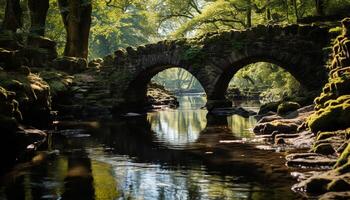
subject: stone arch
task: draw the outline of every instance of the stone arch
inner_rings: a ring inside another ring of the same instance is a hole
[[[244,56],[241,52],[232,52],[230,56],[224,59],[220,64],[223,73],[219,76],[210,95],[212,99],[225,99],[225,94],[228,87],[229,83],[237,72],[241,69],[250,64],[261,62],[265,62],[277,65],[291,74],[301,85],[307,89],[311,90],[315,90],[319,89],[327,78],[327,72],[324,66],[323,57],[318,56],[321,54],[317,54],[314,58],[312,55],[303,55],[303,52],[298,52],[291,50],[291,52],[287,51],[280,51],[268,49],[250,49],[251,53],[246,51]]]
[[[147,85],[155,75],[165,70],[175,68],[179,68],[184,70],[191,74],[200,84],[205,92],[207,92],[206,88],[207,82],[197,75],[196,71],[193,71],[191,67],[184,66],[168,65],[156,65],[154,66],[148,67],[138,73],[129,83],[126,90],[125,89],[124,98],[125,98],[129,101],[140,105],[144,105],[146,102]]]

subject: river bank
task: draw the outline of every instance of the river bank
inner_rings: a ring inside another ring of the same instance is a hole
[[[350,113],[349,106],[350,83],[349,85],[350,75],[349,67],[350,59],[349,43],[350,33],[350,19],[342,20],[343,32],[334,42],[332,61],[328,68],[330,70],[328,83],[324,87],[321,94],[315,100],[314,105],[278,115],[273,115],[262,118],[254,129],[255,133],[271,141],[277,146],[281,146],[292,149],[291,153],[286,158],[288,166],[294,168],[303,173],[294,173],[299,183],[293,186],[293,190],[307,196],[315,196],[321,199],[346,199],[350,197],[350,178],[349,164]],[[298,153],[292,152],[299,148]],[[313,170],[318,168],[318,172]]]

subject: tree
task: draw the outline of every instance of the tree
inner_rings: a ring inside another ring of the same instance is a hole
[[[316,14],[320,16],[323,16],[324,15],[324,11],[325,1],[323,0],[315,0],[316,10]]]
[[[91,0],[58,0],[59,7],[67,35],[66,36],[66,43],[64,53],[65,56],[79,57],[86,58],[88,57],[88,44],[91,22],[91,17],[92,9]]]
[[[37,35],[44,36],[45,32],[45,24],[46,20],[47,12],[49,8],[49,0],[28,0],[28,7],[30,11],[30,15],[31,23],[30,32]]]
[[[246,5],[247,3],[246,8],[246,27],[250,28],[252,25],[252,1],[250,0],[246,0]]]
[[[22,22],[23,24],[22,17],[22,10],[20,4],[20,0],[7,0],[6,3],[5,14],[3,24],[3,29],[8,30],[15,32],[16,32],[17,29],[22,27]]]

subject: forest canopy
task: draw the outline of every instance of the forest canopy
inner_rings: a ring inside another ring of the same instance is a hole
[[[334,15],[339,15],[346,13],[350,10],[350,0],[91,0],[92,7],[91,18],[91,24],[89,40],[89,58],[101,57],[121,47],[134,46],[170,38],[189,37],[196,36],[210,31],[230,29],[243,29],[260,24],[284,24],[295,23],[300,19],[310,16],[316,16],[323,15],[327,16]],[[57,41],[59,52],[63,52],[65,40],[65,33],[57,0],[49,0],[49,9],[46,21],[47,37]],[[23,16],[23,32],[29,32],[30,23],[28,4],[28,0],[20,0]],[[0,0],[0,19],[4,18],[5,7],[8,0]]]

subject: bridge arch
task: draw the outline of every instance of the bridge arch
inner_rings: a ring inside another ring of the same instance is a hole
[[[196,75],[193,71],[191,67],[184,66],[164,65],[154,65],[156,66],[151,66],[146,68],[139,73],[132,79],[128,85],[127,89],[125,90],[124,97],[130,101],[134,103],[136,103],[140,105],[145,105],[145,104],[147,100],[147,87],[148,85],[151,81],[153,77],[162,72],[168,69],[178,68],[186,71],[187,72],[196,79],[199,83],[205,92],[206,92],[206,88],[204,87],[206,83]]]
[[[282,61],[277,59],[270,56],[261,56],[257,57],[253,57],[247,57],[243,59],[233,62],[232,63],[228,62],[226,66],[223,66],[224,69],[222,74],[219,77],[215,85],[213,90],[212,97],[216,99],[222,99],[224,98],[230,82],[237,72],[242,69],[251,64],[260,62],[264,62],[276,65],[283,69],[287,72],[291,74],[301,85],[307,89],[312,90],[318,89],[320,87],[320,83],[325,79],[325,74],[323,70],[320,70],[320,67],[315,67],[316,71],[307,71],[313,68],[309,64],[298,62],[295,63],[291,62],[293,59],[288,58],[288,55],[286,58],[287,61]],[[294,56],[290,55],[292,57]]]

